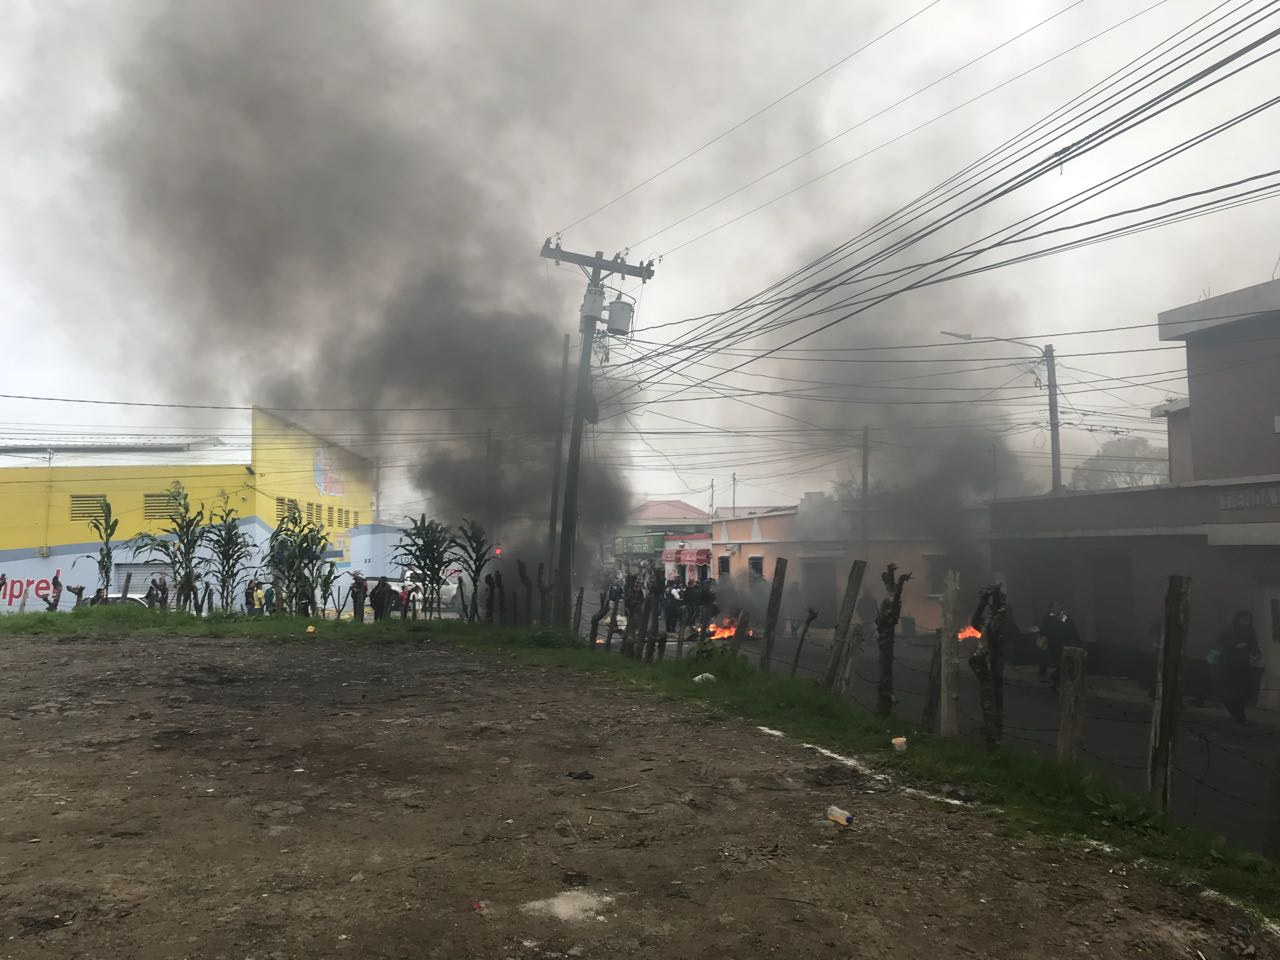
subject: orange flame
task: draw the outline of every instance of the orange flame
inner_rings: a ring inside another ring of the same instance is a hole
[[[707,627],[705,636],[708,640],[731,639],[736,631],[736,622],[734,618],[726,615],[715,621],[710,622]],[[753,636],[753,631],[748,629],[747,636]]]
[[[982,632],[971,626],[967,626],[957,633],[957,640],[976,639],[982,638]]]

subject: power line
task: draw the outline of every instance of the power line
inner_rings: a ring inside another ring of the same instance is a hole
[[[943,0],[932,0],[924,6],[909,16],[773,100],[749,115],[607,202],[575,220],[558,232],[563,234],[646,186],[783,102],[914,20],[938,4]]]
[[[629,245],[637,247],[738,195],[753,186],[786,169],[825,147],[975,65],[993,54],[1042,27],[1080,5],[1085,0],[1074,0],[1068,5],[1013,36],[990,48],[985,52],[850,126],[780,164],[713,201],[655,231],[646,237]],[[1083,43],[1038,64],[1029,71],[1009,80],[907,132],[862,154],[856,159],[860,159],[923,128],[1020,78],[1084,44]],[[666,251],[664,257],[718,231],[729,224],[724,224]],[[729,222],[733,223],[780,199],[776,198]],[[1145,10],[1121,22],[1117,27],[1142,14]],[[1148,10],[1168,1],[1158,0]],[[853,161],[848,161],[835,169],[842,169]],[[1108,30],[1091,37],[1086,43],[1100,36]],[[782,195],[788,197],[794,190]],[[821,176],[827,176],[832,170]]]
[[[1130,62],[1126,67],[1114,72],[1106,79],[1033,125],[1021,134],[1006,141],[1003,145],[988,153],[984,159],[976,162],[939,184],[899,210],[899,212],[883,219],[860,235],[815,259],[783,280],[776,282],[760,294],[747,299],[743,304],[727,312],[727,314],[740,313],[747,308],[759,310],[754,304],[761,296],[786,285],[794,286],[797,278],[822,266],[824,262],[830,263],[842,249],[847,251],[838,258],[845,259],[858,249],[850,246],[861,238],[868,242],[867,238],[874,238],[877,231],[883,231],[893,227],[896,221],[900,221],[913,208],[928,200],[931,196],[938,195],[941,199],[933,203],[934,209],[947,199],[946,193],[969,188],[964,178],[971,171],[980,169],[981,165],[988,160],[993,161],[1012,146],[1017,145],[1020,140],[1027,140],[1039,129],[1044,128],[1059,115],[1063,115],[1077,103],[1083,104],[1096,97],[1099,91],[1105,91],[1108,84],[1114,85],[1115,78],[1121,76],[1129,67],[1133,67],[1131,74],[1145,68],[1144,60],[1152,64],[1165,54],[1152,55],[1162,47],[1177,40],[1171,50],[1186,42],[1190,37],[1177,41],[1178,36],[1211,14],[1206,14],[1187,27],[1183,27],[1167,40],[1162,42]],[[1109,103],[1117,101],[1117,97],[1128,96],[1145,86],[1152,86],[1160,70],[1164,69],[1166,77],[1178,64],[1175,58],[1172,68],[1159,67],[1139,80],[1131,83],[1118,93],[1103,101],[1100,106],[1090,108],[1096,116],[1107,108]],[[1221,37],[1233,30],[1237,30],[1237,34],[1252,25],[1247,23],[1243,27],[1239,26],[1229,27],[1210,39],[1215,42],[1204,41],[1193,55],[1184,53],[1177,55],[1179,59],[1185,59],[1189,56],[1201,56],[1206,48],[1211,49],[1225,42]],[[956,219],[954,213],[939,221],[927,230],[917,229],[914,235],[904,240],[898,240],[888,252],[891,253],[904,248],[907,243],[915,242],[937,229],[937,223],[944,223]],[[979,206],[991,202],[994,196],[1002,195],[1001,191],[989,192],[975,201],[970,201],[961,212],[971,212]],[[792,295],[793,298],[811,297],[823,291],[823,284],[818,284]],[[1218,24],[1248,4],[1241,4],[1232,11],[1191,34],[1202,33]],[[899,222],[897,226],[904,226],[924,215],[929,209],[925,207],[905,222]],[[871,259],[856,265],[854,269],[861,269],[886,255],[883,251]],[[1049,168],[1045,166],[1043,161],[1037,161],[1032,168],[1033,172],[1038,169],[1043,173]],[[1008,193],[1010,183],[1016,185],[1019,178],[1015,177],[1011,180],[1007,180],[1001,190]],[[1012,163],[1018,162],[1016,158],[1005,163],[1006,170]],[[1215,12],[1228,4],[1224,3],[1211,12]],[[847,275],[850,271],[850,267],[841,272]],[[1021,176],[1023,183],[1027,182],[1025,174]],[[1022,156],[1030,156],[1029,148]],[[762,330],[756,330],[753,335],[758,335]],[[970,175],[969,184],[973,183],[973,179]]]

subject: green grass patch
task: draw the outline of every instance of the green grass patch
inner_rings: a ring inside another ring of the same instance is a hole
[[[903,781],[924,788],[948,784],[964,787],[1001,828],[1105,843],[1168,882],[1203,884],[1271,917],[1280,917],[1280,863],[1239,849],[1206,832],[1176,824],[1151,806],[1146,798],[1119,790],[1105,777],[1076,764],[1068,766],[1010,747],[991,752],[973,740],[936,738],[916,732],[911,722],[883,721],[854,704],[817,688],[811,681],[760,672],[745,660],[727,655],[648,665],[586,648],[569,637],[549,631],[508,629],[448,621],[387,621],[379,624],[289,617],[197,616],[111,605],[56,614],[35,613],[0,616],[0,637],[111,639],[125,637],[246,637],[270,642],[347,641],[354,643],[413,643],[430,639],[455,642],[462,648],[600,676],[674,698],[700,701],[720,712],[784,732],[793,738],[864,758]],[[909,735],[909,749],[903,754],[891,750],[891,737]],[[715,683],[694,684],[695,675],[712,672]]]

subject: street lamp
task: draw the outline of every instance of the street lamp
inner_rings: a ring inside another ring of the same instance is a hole
[[[1043,347],[1016,339],[984,336],[977,338],[980,342],[1005,342],[1025,347],[1037,353],[1046,365],[1049,400],[1049,414],[1051,441],[1051,480],[1052,494],[1061,493],[1062,486],[1059,409],[1054,348],[1051,344]],[[971,333],[963,333],[942,330],[939,334],[965,341],[973,341],[976,337]]]

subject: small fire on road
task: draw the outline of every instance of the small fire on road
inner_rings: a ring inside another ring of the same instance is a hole
[[[707,626],[705,635],[707,640],[728,639],[733,637],[737,625],[735,617],[725,615],[711,622]],[[746,631],[748,637],[754,636],[753,632],[750,628]]]
[[[962,641],[968,639],[981,639],[982,632],[971,626],[967,626],[957,633],[957,640]]]

